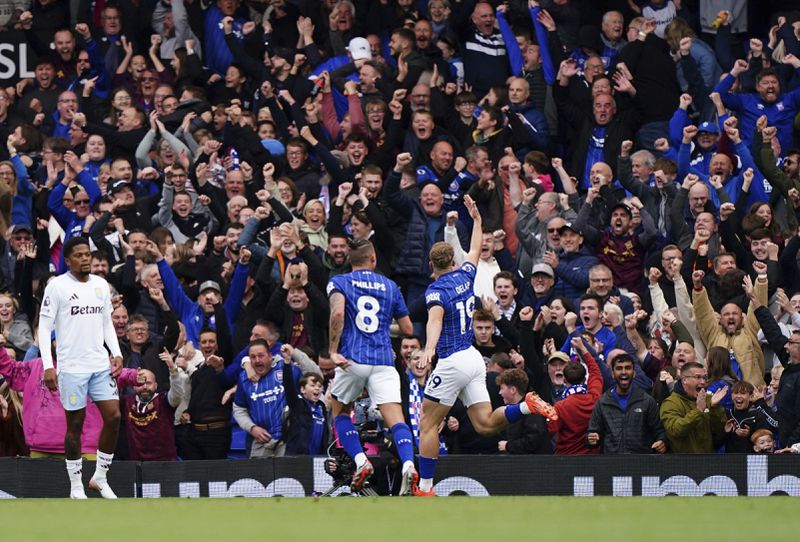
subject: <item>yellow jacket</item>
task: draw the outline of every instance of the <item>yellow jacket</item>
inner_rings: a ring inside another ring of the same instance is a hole
[[[720,324],[708,297],[707,291],[704,287],[702,290],[693,290],[693,302],[697,327],[701,337],[707,349],[717,346],[733,351],[742,373],[742,379],[757,387],[765,385],[764,377],[765,367],[764,355],[757,337],[760,328],[756,319],[752,302],[749,307],[741,329],[732,334],[728,334]],[[768,285],[767,280],[758,279],[755,285],[756,294],[763,304],[767,306],[767,293]]]

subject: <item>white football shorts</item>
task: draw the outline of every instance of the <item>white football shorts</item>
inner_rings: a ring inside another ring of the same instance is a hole
[[[474,404],[491,401],[486,384],[486,370],[483,356],[471,345],[469,348],[455,353],[446,358],[439,359],[436,367],[430,376],[424,391],[424,396],[428,399],[447,406],[452,406],[458,397],[467,408]]]
[[[397,370],[392,366],[376,366],[359,364],[351,360],[351,364],[346,369],[336,368],[333,382],[332,393],[333,397],[344,404],[350,404],[360,397],[365,386],[372,401],[376,405],[401,402],[400,385],[400,379]]]

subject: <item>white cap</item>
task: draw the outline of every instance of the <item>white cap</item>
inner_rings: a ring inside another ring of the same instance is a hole
[[[351,56],[352,60],[368,60],[372,58],[371,48],[367,39],[360,37],[351,39],[347,48]]]

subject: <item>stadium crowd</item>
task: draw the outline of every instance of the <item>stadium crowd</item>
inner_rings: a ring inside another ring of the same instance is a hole
[[[485,227],[474,289],[473,340],[486,362],[491,405],[516,404],[531,390],[556,407],[558,418],[528,415],[496,437],[481,437],[458,402],[440,427],[441,454],[743,453],[800,452],[800,151],[796,145],[800,105],[800,12],[781,11],[781,2],[734,0],[511,0],[503,3],[468,0],[0,0],[0,32],[16,32],[34,53],[33,76],[0,88],[0,353],[0,455],[58,456],[64,452],[65,417],[56,393],[44,387],[42,361],[35,331],[47,279],[67,270],[60,249],[71,236],[91,239],[93,273],[107,280],[115,294],[113,320],[122,350],[120,459],[162,460],[326,454],[334,435],[327,407],[335,363],[329,350],[329,280],[351,270],[348,254],[353,241],[370,240],[377,254],[377,269],[401,285],[415,334],[398,334],[393,347],[402,384],[403,413],[418,446],[423,392],[430,369],[416,367],[423,353],[430,247],[439,240],[452,244],[457,265],[468,251],[472,222],[463,197],[476,200]],[[365,437],[381,431],[379,416],[366,395],[353,414]],[[102,419],[90,402],[82,437],[83,453],[94,454]],[[356,318],[369,327],[374,308],[365,304]]]

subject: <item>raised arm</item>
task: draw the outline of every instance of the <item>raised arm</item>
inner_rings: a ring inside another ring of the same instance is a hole
[[[482,218],[474,201],[469,195],[464,195],[464,203],[473,221],[473,225],[470,243],[470,249],[464,259],[476,266],[478,265],[482,244]]]

